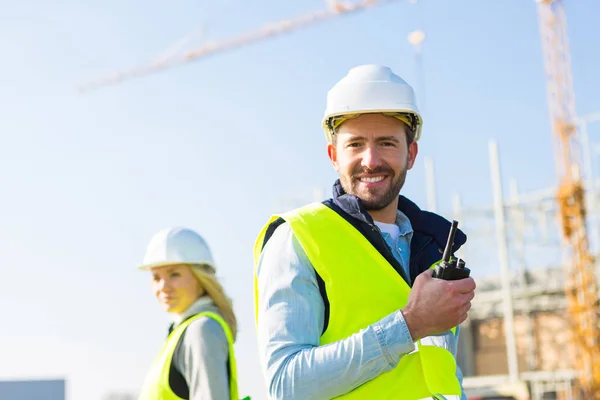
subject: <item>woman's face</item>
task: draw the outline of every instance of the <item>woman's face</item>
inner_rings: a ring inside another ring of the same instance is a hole
[[[155,295],[161,305],[167,312],[179,314],[183,312],[202,295],[204,294],[204,290],[201,286],[198,280],[192,272],[189,266],[183,265],[171,265],[154,268],[151,269],[152,277],[152,288]]]

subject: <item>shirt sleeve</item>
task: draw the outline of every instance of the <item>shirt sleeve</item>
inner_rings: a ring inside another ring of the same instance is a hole
[[[224,331],[218,322],[211,318],[206,317],[195,320],[188,326],[174,356],[174,364],[182,374],[188,384],[190,400],[214,400],[229,399],[229,380],[227,366],[229,353],[228,344]]]
[[[323,328],[324,304],[317,283],[315,271],[287,223],[278,227],[264,248],[257,267],[259,300],[257,332],[261,362],[269,393],[273,399],[330,399],[346,393],[396,366],[402,356],[414,350],[415,346],[401,312],[397,311],[345,339],[323,346],[318,345]]]

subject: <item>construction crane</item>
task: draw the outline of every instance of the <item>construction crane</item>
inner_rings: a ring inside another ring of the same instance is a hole
[[[594,270],[594,258],[590,255],[586,222],[585,193],[581,171],[580,150],[577,145],[577,137],[575,102],[564,4],[562,0],[537,0],[537,5],[547,82],[547,96],[552,128],[558,186],[557,198],[563,239],[568,251],[567,276],[566,292],[572,333],[576,349],[574,360],[576,369],[579,373],[579,385],[585,399],[600,399],[600,340],[598,287]]]
[[[181,53],[159,58],[156,61],[127,70],[117,72],[104,78],[86,83],[78,87],[78,92],[83,93],[104,86],[118,83],[131,78],[137,77],[173,67],[180,64],[206,57],[213,54],[237,48],[286,33],[310,26],[316,23],[325,21],[338,16],[347,15],[361,11],[373,6],[392,2],[398,0],[366,0],[356,3],[350,4],[332,0],[327,0],[328,9],[320,10],[291,19],[266,24],[261,29],[243,34],[239,36],[221,41],[209,42],[198,48]]]

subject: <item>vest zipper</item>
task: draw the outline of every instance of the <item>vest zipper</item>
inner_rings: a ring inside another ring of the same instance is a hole
[[[411,276],[412,279],[414,274],[414,280],[418,274],[414,273],[416,272],[415,267],[417,262],[417,258],[421,253],[433,240],[434,239],[428,238],[422,245],[414,254],[411,251],[411,260],[409,263],[409,268]]]

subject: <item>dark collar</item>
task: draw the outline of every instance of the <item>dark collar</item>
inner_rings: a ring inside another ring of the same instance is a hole
[[[414,232],[423,234],[432,237],[437,243],[440,248],[444,248],[447,240],[451,225],[449,221],[437,214],[430,212],[421,210],[416,204],[404,196],[399,194],[398,209],[405,214],[410,221]],[[335,204],[348,214],[357,219],[370,225],[374,225],[374,221],[364,207],[360,199],[356,196],[345,192],[342,187],[339,179],[333,184],[333,200]],[[455,236],[453,252],[457,250],[466,242],[466,235],[459,228]]]

